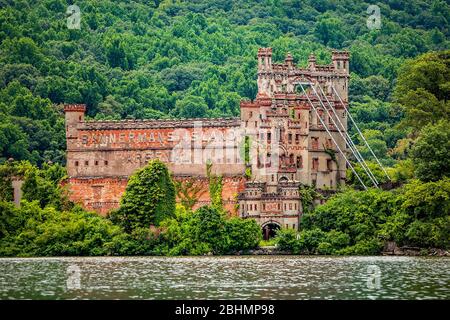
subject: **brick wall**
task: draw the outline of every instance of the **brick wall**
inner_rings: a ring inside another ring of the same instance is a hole
[[[118,208],[120,203],[121,198],[126,189],[128,179],[125,177],[103,177],[101,178],[70,178],[65,181],[65,184],[68,189],[70,200],[79,204],[86,209],[95,211],[104,216],[112,209]],[[224,207],[232,216],[237,215],[236,204],[237,195],[245,189],[245,178],[241,177],[223,177],[223,190],[222,195]],[[197,178],[196,179],[203,189],[199,192],[198,203],[194,206],[194,210],[204,205],[209,205],[210,201],[208,181],[207,177]],[[190,177],[177,176],[173,178],[179,181],[190,179]]]

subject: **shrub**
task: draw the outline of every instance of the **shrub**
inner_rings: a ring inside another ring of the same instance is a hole
[[[130,178],[125,192],[122,198],[120,208],[110,215],[110,219],[117,224],[121,225],[129,234],[133,229],[140,228],[147,228],[151,225],[157,225],[165,219],[174,215],[175,209],[175,188],[165,164],[158,160],[153,160],[145,167],[134,173]]]

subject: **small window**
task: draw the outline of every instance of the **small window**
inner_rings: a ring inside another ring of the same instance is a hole
[[[327,159],[327,168],[330,172],[332,169],[332,160],[331,159]]]
[[[104,165],[108,166],[106,165],[108,165],[108,161],[106,159],[104,162]]]
[[[312,161],[312,169],[316,171],[318,170],[319,164],[319,159],[317,158],[313,158]]]
[[[297,156],[296,160],[296,164],[297,168],[302,168],[303,164],[302,161],[302,156]]]
[[[87,166],[89,165],[89,161],[85,161],[84,163],[86,167]]]
[[[98,162],[97,159],[94,163],[97,167],[98,163]]]
[[[311,137],[311,146],[313,150],[317,150],[319,146],[319,138],[317,137]]]
[[[79,161],[75,161],[75,166],[79,166]]]

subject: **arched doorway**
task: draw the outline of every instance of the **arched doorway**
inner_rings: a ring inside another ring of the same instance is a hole
[[[272,238],[276,235],[276,232],[280,229],[280,225],[277,223],[273,221],[270,221],[262,226],[263,239],[266,240],[268,240]]]

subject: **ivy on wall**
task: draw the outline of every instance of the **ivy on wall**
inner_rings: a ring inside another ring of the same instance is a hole
[[[208,162],[206,167],[206,171],[209,183],[209,189],[211,201],[211,207],[219,210],[223,210],[222,194],[223,186],[223,180],[221,175],[216,175],[212,173],[212,163]]]

